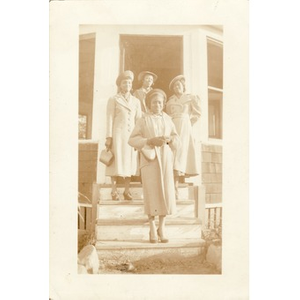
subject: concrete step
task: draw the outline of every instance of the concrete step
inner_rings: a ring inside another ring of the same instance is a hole
[[[187,184],[183,184],[179,185],[179,199],[182,200],[194,199],[193,192],[193,187]],[[111,186],[109,185],[99,185],[99,201],[107,200],[111,200]],[[137,200],[139,199],[143,199],[143,192],[142,185],[140,184],[131,184],[130,189],[130,191],[133,197],[133,199]],[[124,200],[123,191],[124,193],[124,187],[118,187],[118,192],[120,200]]]
[[[149,226],[148,219],[143,216],[139,218],[133,219],[119,219],[101,220],[97,220],[96,233],[96,237],[97,241],[109,240],[112,241],[128,241],[132,240],[149,241]],[[194,239],[201,238],[201,234],[202,228],[199,219],[178,217],[179,218],[166,218],[166,230],[165,234],[168,238],[173,239]],[[158,220],[156,220],[156,226],[158,226]]]
[[[172,239],[172,237],[168,243],[163,243],[153,244],[146,240],[135,239],[128,241],[98,241],[95,246],[100,260],[113,260],[124,261],[129,260],[133,262],[143,258],[155,255],[164,254],[178,254],[186,257],[193,256],[201,254],[205,245],[205,241],[199,238]]]
[[[144,209],[143,200],[124,201],[102,200],[98,206],[98,219],[106,220],[113,219],[139,219],[144,216]],[[194,200],[184,200],[182,201],[177,201],[176,205],[177,209],[177,212],[169,216],[170,218],[187,217],[195,217],[195,204]]]

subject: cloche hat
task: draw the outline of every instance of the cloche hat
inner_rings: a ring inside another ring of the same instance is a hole
[[[150,91],[146,96],[146,101],[145,99],[147,107],[150,107],[151,100],[155,95],[159,94],[163,96],[164,98],[164,102],[166,102],[167,98],[167,97],[164,91],[160,89],[154,89]]]
[[[127,79],[131,79],[132,82],[134,79],[134,75],[132,71],[128,70],[127,70],[123,72],[118,76],[118,77],[116,81],[117,86],[119,86],[122,80]]]

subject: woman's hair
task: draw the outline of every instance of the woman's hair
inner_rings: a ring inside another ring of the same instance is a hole
[[[154,89],[150,91],[146,96],[145,102],[147,107],[150,108],[151,104],[151,101],[154,96],[158,94],[163,96],[164,102],[164,106],[166,103],[167,97],[164,91],[160,89]]]

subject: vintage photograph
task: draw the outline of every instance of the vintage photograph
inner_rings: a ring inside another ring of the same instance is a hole
[[[222,1],[187,1],[185,6],[179,1],[173,1],[172,5],[164,1],[104,1],[55,1],[50,3],[50,54],[50,289],[51,299],[212,299],[247,299],[248,291],[248,62],[248,5],[247,1],[232,2]]]
[[[80,25],[78,39],[78,226],[78,274],[222,274],[222,243],[223,209],[222,177],[223,169],[223,46],[223,25],[143,25],[139,26],[95,25]]]

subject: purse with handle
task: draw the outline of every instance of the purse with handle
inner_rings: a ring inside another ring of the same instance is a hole
[[[114,159],[114,156],[112,152],[107,148],[106,148],[102,150],[100,154],[99,161],[106,165],[107,166],[111,165]]]
[[[146,144],[141,150],[141,152],[148,161],[153,161],[156,157],[156,153],[154,147],[152,147]]]

